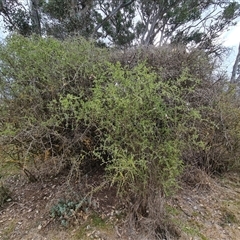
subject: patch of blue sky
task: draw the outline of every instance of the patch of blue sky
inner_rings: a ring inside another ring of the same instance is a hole
[[[232,69],[237,55],[238,50],[238,46],[240,42],[240,22],[237,22],[239,23],[235,26],[231,27],[229,31],[223,33],[220,39],[225,47],[229,48],[230,51],[228,56],[226,58],[223,63],[223,69],[225,69],[230,77]]]

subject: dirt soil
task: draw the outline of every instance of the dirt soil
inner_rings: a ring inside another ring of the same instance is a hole
[[[75,196],[76,192],[81,192],[81,183],[76,183],[75,188],[70,184],[66,183],[66,176],[61,175],[57,177],[42,179],[41,181],[30,183],[23,174],[10,176],[4,180],[4,185],[10,189],[10,196],[0,210],[0,240],[55,240],[96,239],[108,240],[121,239],[133,239],[126,235],[124,229],[120,227],[124,217],[124,211],[116,195],[116,190],[106,187],[95,195],[94,192],[90,199],[91,204],[74,212],[74,216],[68,226],[64,226],[59,218],[51,216],[51,209],[58,204],[60,199],[67,201],[68,198],[79,200],[79,196]],[[200,239],[219,240],[236,240],[240,239],[240,178],[237,173],[232,173],[220,178],[213,178],[202,176],[205,180],[201,183],[193,185],[189,183],[183,185],[178,194],[168,200],[167,209],[174,222],[181,232],[181,240],[189,239],[196,240]],[[96,186],[96,182],[100,182],[102,176],[96,176],[87,183],[93,188]],[[91,210],[87,210],[88,206]]]
[[[236,240],[240,239],[240,178],[239,173],[231,173],[221,177],[222,178],[212,178],[200,171],[195,173],[195,177],[199,178],[198,182],[195,186],[183,185],[183,189],[171,200],[171,204],[168,205],[172,207],[170,211],[173,211],[173,219],[185,234],[182,234],[182,239],[191,239],[196,240],[200,239],[205,240]]]

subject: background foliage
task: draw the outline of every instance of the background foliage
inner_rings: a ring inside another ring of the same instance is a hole
[[[25,36],[28,36],[34,33],[44,36],[53,36],[59,39],[65,39],[70,36],[83,36],[89,38],[94,38],[101,45],[110,45],[121,48],[128,48],[132,46],[141,45],[149,46],[153,45],[160,46],[171,43],[180,43],[197,47],[218,56],[222,53],[223,48],[218,42],[220,34],[235,24],[239,14],[240,5],[238,1],[228,0],[215,1],[197,0],[192,1],[186,0],[159,0],[155,1],[135,0],[121,1],[123,0],[115,0],[110,2],[105,0],[75,0],[71,1],[61,0],[34,0],[28,1],[28,4],[18,0],[13,1],[7,0],[2,0],[0,3],[0,13],[2,16],[7,30],[11,32],[17,32]]]

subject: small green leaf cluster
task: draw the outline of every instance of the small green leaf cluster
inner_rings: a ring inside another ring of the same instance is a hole
[[[67,227],[72,219],[75,217],[76,217],[76,213],[81,210],[85,212],[87,212],[89,207],[90,207],[89,201],[87,199],[83,199],[79,202],[69,201],[61,199],[61,200],[57,201],[59,202],[53,206],[52,207],[50,210],[50,215],[51,217],[60,221],[62,226]]]

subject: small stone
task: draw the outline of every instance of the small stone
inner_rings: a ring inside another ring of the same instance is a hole
[[[121,211],[117,210],[115,212],[116,215],[120,215]],[[148,210],[147,209],[147,211],[148,211]]]

